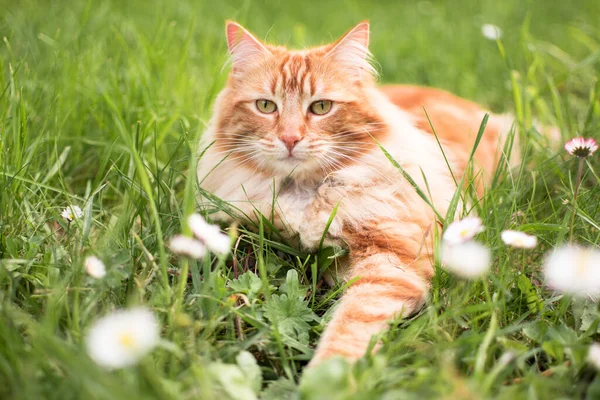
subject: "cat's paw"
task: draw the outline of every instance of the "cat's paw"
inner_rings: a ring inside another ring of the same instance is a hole
[[[299,226],[298,231],[302,246],[308,250],[317,250],[324,235],[326,235],[322,245],[326,247],[341,244],[339,238],[342,233],[342,224],[340,220],[334,217],[329,226],[327,226],[331,217],[331,214],[326,212],[322,212],[311,215],[307,215],[303,222]]]

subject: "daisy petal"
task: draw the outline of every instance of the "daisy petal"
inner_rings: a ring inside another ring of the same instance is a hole
[[[98,364],[109,369],[122,368],[136,364],[139,359],[151,351],[157,344],[160,338],[159,324],[154,315],[148,308],[138,307],[133,309],[116,311],[96,321],[90,328],[86,338],[86,345],[88,356]]]
[[[502,31],[498,26],[491,24],[486,24],[482,25],[481,30],[482,34],[486,39],[495,41],[496,40],[500,39],[502,35]]]
[[[598,146],[594,139],[590,138],[587,139],[580,137],[569,140],[570,141],[566,142],[564,147],[567,152],[572,155],[579,157],[586,157],[592,155],[598,148]]]
[[[83,212],[80,207],[75,205],[76,206],[69,206],[67,207],[62,211],[61,216],[62,217],[69,222],[72,222],[73,220],[81,218],[83,216]]]
[[[589,347],[588,356],[588,362],[593,365],[596,369],[600,370],[600,344],[596,343],[594,343]]]
[[[188,221],[190,228],[197,239],[203,243],[208,249],[217,254],[224,254],[228,252],[230,248],[230,240],[229,236],[221,232],[219,226],[208,224],[200,214],[193,214],[188,217]]]
[[[507,245],[518,248],[531,249],[537,246],[537,237],[521,232],[512,230],[506,230],[501,233],[501,238],[503,242]]]
[[[567,245],[556,249],[546,258],[544,265],[544,272],[547,285],[552,288],[560,292],[583,298],[600,296],[600,251],[592,248],[584,248],[572,245]]]
[[[203,257],[206,251],[204,244],[192,238],[185,236],[181,235],[177,235],[172,238],[169,246],[174,253],[184,255],[195,259],[199,259]]]
[[[92,277],[96,279],[101,279],[106,275],[106,271],[104,263],[100,259],[92,255],[85,258],[84,267],[87,273]]]
[[[447,228],[443,235],[443,241],[449,244],[457,244],[464,243],[471,240],[476,235],[484,231],[484,227],[480,218],[476,217],[468,217],[461,220],[451,223]]]
[[[473,279],[484,275],[489,269],[491,261],[491,256],[490,249],[483,245],[476,242],[467,242],[453,245],[445,243],[442,250],[442,261],[446,269],[451,272],[460,277],[468,279]]]

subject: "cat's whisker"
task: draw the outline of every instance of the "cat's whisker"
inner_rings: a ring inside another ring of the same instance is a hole
[[[364,125],[364,124],[360,126],[356,129],[361,130],[365,128],[365,127],[369,127],[371,129],[387,129],[389,125],[385,124],[380,124]],[[355,129],[350,129],[346,131],[336,132],[335,133],[347,132],[358,131]]]
[[[229,157],[224,159],[223,161],[226,162],[237,162],[241,165],[248,161],[252,158],[257,156],[261,152],[258,150],[253,150],[255,151],[251,151],[237,154],[233,157]]]
[[[330,174],[334,172],[333,166],[334,168],[335,166],[332,161],[329,160],[325,158],[317,158],[317,161],[321,167],[325,175],[325,176],[329,176]],[[330,169],[327,167],[331,167]]]
[[[359,152],[366,152],[372,149],[368,146],[350,145],[344,144],[340,144],[336,143],[331,146],[331,147],[335,149],[341,150],[345,150]]]
[[[233,139],[250,140],[255,141],[263,139],[263,137],[258,135],[254,136],[233,134],[222,134],[220,138],[220,140],[235,140]]]
[[[239,140],[228,140],[221,144],[221,146],[230,146],[249,145],[253,145],[261,143],[261,142],[246,140],[245,141]]]
[[[367,141],[367,143],[372,143],[372,137],[368,133],[362,132],[346,132],[337,134],[330,136],[331,139],[342,140],[348,141],[353,143],[357,141]],[[370,132],[376,133],[380,130],[371,130]]]
[[[219,156],[224,155],[227,157],[233,156],[237,156],[248,153],[248,152],[253,150],[247,149],[241,149],[237,148],[239,149],[234,149],[213,153],[215,156]]]
[[[220,140],[222,141],[220,142],[227,143],[257,143],[260,141],[256,139],[242,138],[225,138]]]
[[[389,177],[382,173],[380,169],[368,163],[368,160],[361,158],[356,157],[341,153],[334,150],[330,149],[330,152],[336,156],[345,159],[350,162],[364,166],[375,172],[377,176],[382,177],[386,181],[392,183],[393,181]]]
[[[328,166],[332,167],[331,173],[342,168],[343,168],[343,164],[332,156],[327,154],[325,154],[320,158],[326,161],[327,165]]]

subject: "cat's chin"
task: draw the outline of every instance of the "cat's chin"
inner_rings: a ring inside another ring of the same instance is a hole
[[[269,162],[269,166],[275,175],[282,177],[287,177],[305,180],[309,178],[312,180],[319,177],[322,173],[322,172],[317,163],[312,160],[295,157],[287,157],[278,159]]]

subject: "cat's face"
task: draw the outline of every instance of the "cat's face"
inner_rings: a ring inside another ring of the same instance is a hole
[[[217,104],[216,146],[222,151],[223,156],[240,164],[268,174],[298,176],[322,176],[351,163],[373,146],[373,139],[384,129],[381,119],[367,98],[367,90],[374,86],[373,69],[369,62],[368,42],[369,28],[367,23],[360,23],[337,42],[322,47],[301,51],[290,51],[284,48],[264,45],[236,23],[228,22],[227,37],[233,68],[226,88]]]

